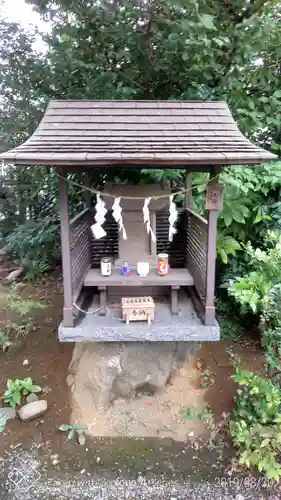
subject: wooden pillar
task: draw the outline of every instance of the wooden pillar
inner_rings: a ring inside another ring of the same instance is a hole
[[[69,215],[68,192],[68,183],[66,174],[60,172],[59,183],[60,212],[61,232],[61,242],[62,260],[63,280],[64,296],[63,319],[63,325],[66,327],[74,327],[73,304],[72,275],[70,245],[70,232]]]
[[[191,209],[192,193],[191,189],[192,183],[192,172],[187,171],[186,169],[185,178],[185,187],[186,191],[185,194],[185,202],[184,206],[185,210],[185,219],[184,217],[185,225],[185,242],[186,240],[185,247],[185,267],[188,267],[187,247],[188,227],[188,219],[189,215],[187,211],[187,209]]]
[[[85,203],[87,208],[91,211],[92,207],[92,194],[89,190],[85,190],[84,193],[84,197]],[[89,171],[85,172],[85,186],[89,188],[91,187],[90,176]]]
[[[191,189],[192,185],[192,172],[186,171],[185,184],[185,189],[188,190],[185,194],[185,208],[191,208],[192,193]]]
[[[205,310],[205,325],[214,325],[215,319],[215,282],[216,260],[216,248],[217,226],[217,221],[219,210],[213,208],[208,210],[208,230],[207,245],[206,268],[206,287]],[[213,167],[210,174],[210,182],[219,172]],[[216,181],[214,178],[214,184]]]

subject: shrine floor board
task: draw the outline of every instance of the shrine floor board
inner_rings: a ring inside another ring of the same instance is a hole
[[[194,309],[192,300],[182,289],[179,294],[179,312],[176,316],[171,313],[170,302],[168,297],[154,297],[155,307],[155,319],[149,326],[145,321],[135,322],[127,324],[122,320],[121,299],[110,297],[107,304],[106,315],[100,317],[100,299],[98,293],[89,295],[81,305],[81,309],[86,310],[88,314],[78,313],[74,327],[65,327],[61,324],[59,327],[59,338],[61,342],[97,341],[116,342],[130,341],[135,342],[150,341],[148,342],[171,341],[218,341],[220,335],[218,322],[213,326],[205,326],[199,318]]]

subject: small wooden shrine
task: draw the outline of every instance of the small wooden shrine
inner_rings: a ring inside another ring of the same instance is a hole
[[[215,278],[217,217],[222,204],[222,188],[218,180],[219,172],[224,165],[260,164],[276,158],[273,154],[251,143],[238,129],[225,102],[176,101],[87,101],[58,100],[51,101],[37,130],[24,144],[0,156],[4,161],[17,165],[47,165],[55,169],[59,178],[62,258],[64,293],[63,321],[59,327],[60,341],[142,341],[219,340],[219,328],[215,316]],[[94,186],[82,212],[70,220],[68,206],[69,173],[103,167],[108,170],[111,166],[129,168],[186,169],[186,182],[181,191],[186,193],[185,206],[180,209],[176,207],[174,195],[169,184],[132,186],[106,184],[100,192],[95,192]],[[192,172],[209,172],[209,180],[206,186],[206,220],[191,209]],[[168,272],[160,274],[157,265],[158,254],[168,254]],[[106,276],[101,271],[101,262],[108,266]]]

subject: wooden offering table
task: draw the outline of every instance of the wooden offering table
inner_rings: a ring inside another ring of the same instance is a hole
[[[178,314],[178,292],[181,287],[190,286],[194,286],[194,280],[187,268],[175,269],[171,269],[167,275],[163,276],[158,276],[156,268],[152,268],[148,276],[140,277],[134,268],[131,275],[122,277],[120,267],[113,267],[111,276],[101,276],[99,269],[90,269],[87,273],[84,282],[84,287],[97,287],[100,293],[100,315],[105,315],[107,306],[107,291],[108,287],[118,286],[119,287],[140,287],[145,286],[154,287],[165,286],[170,287],[171,310],[172,314]]]

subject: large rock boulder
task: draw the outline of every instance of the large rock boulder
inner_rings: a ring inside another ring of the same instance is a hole
[[[152,393],[163,390],[175,372],[199,347],[198,343],[189,342],[175,343],[171,342],[147,343],[85,343],[76,344],[69,370],[67,381],[71,388],[74,399],[80,408],[92,408],[99,410],[106,407],[117,398],[133,398],[139,393]]]

